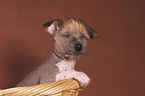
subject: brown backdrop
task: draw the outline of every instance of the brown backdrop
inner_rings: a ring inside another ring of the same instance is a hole
[[[15,85],[30,72],[38,66],[52,53],[54,46],[54,41],[52,37],[46,32],[42,29],[42,24],[46,22],[57,18],[66,17],[77,17],[82,19],[95,30],[99,33],[99,38],[94,40],[88,40],[87,54],[80,58],[81,59],[77,62],[76,69],[82,71],[86,73],[91,77],[92,81],[90,85],[81,93],[81,96],[145,96],[145,31],[145,11],[144,0],[0,0],[0,88],[4,88],[11,87]]]

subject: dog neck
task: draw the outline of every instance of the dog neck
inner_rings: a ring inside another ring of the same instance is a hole
[[[58,56],[58,58],[63,60],[65,58],[59,53],[58,52],[56,49],[54,52],[54,54],[57,58]]]
[[[67,57],[66,57],[62,54],[57,51],[57,50],[56,48],[54,52],[53,52],[56,57],[62,60],[69,61],[75,61],[79,58],[75,56],[71,56],[71,55]]]
[[[59,54],[57,50],[55,50],[53,54],[56,58],[60,60],[59,62],[55,64],[58,68],[60,72],[65,71],[71,70],[69,71],[74,70],[75,65],[76,61],[74,60],[68,60],[65,58],[60,54]]]

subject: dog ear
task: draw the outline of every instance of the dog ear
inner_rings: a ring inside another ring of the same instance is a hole
[[[47,22],[43,25],[44,29],[45,30],[50,33],[50,34],[54,36],[56,32],[58,32],[60,28],[60,24],[59,20],[52,20],[54,21]]]
[[[97,32],[95,32],[92,28],[87,25],[86,26],[89,37],[89,39],[97,38],[98,36]]]

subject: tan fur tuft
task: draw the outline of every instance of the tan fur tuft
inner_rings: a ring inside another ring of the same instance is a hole
[[[86,28],[82,21],[78,19],[72,18],[66,18],[68,19],[63,19],[63,21],[62,32],[71,31],[69,32],[74,32],[76,34],[80,34],[81,32],[85,32],[86,30]]]

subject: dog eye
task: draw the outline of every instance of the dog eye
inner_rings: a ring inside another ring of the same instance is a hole
[[[67,38],[71,35],[66,34],[68,35],[62,35],[63,37],[67,37]]]

